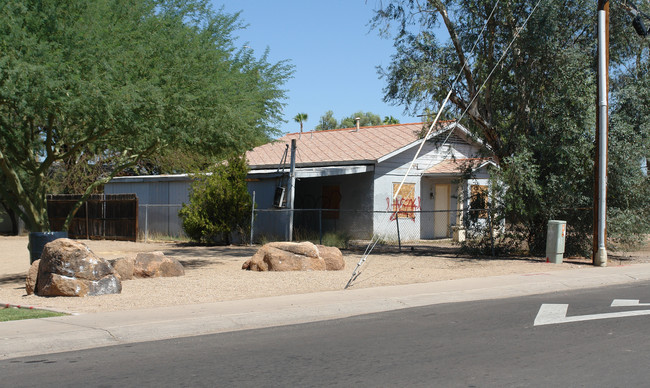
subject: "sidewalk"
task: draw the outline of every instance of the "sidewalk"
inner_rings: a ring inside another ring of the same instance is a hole
[[[504,298],[628,283],[650,279],[650,264],[636,264],[628,266],[600,268],[596,267],[531,274],[509,275],[479,278],[473,278],[406,285],[344,290],[213,303],[105,313],[99,313],[31,320],[0,322],[0,359],[4,359],[122,344],[302,323],[340,318],[412,307],[447,303]]]

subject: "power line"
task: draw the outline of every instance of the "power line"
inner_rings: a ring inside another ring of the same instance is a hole
[[[423,147],[438,121],[457,83],[462,75],[464,68],[469,65],[465,59],[445,99],[441,105],[435,118],[431,124],[426,134],[421,141],[421,143],[397,189],[393,195],[393,204],[401,190],[408,175],[420,154]],[[369,255],[379,241],[378,234],[374,232],[370,242],[367,246],[361,259],[358,263],[349,280],[345,287],[347,289],[360,274],[359,268],[366,262]],[[497,0],[490,14],[486,20],[481,31],[475,41],[470,52],[471,57],[478,44],[480,39],[485,31],[489,22],[493,16],[499,4],[499,0]],[[398,203],[395,213],[397,215],[401,209],[403,203]],[[541,0],[539,0],[537,4],[531,13],[532,14]],[[530,14],[524,23],[524,27],[530,17]],[[447,141],[451,133],[450,129],[450,133],[445,140]],[[478,95],[481,89],[477,90]],[[484,83],[481,88],[486,84]]]

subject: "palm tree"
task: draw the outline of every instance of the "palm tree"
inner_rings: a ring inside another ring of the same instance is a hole
[[[294,121],[300,123],[300,131],[302,134],[303,130],[303,122],[308,120],[308,115],[305,113],[299,113],[294,117]]]
[[[385,116],[383,122],[383,124],[387,125],[394,124],[399,124],[399,120],[395,118],[391,115],[392,116]]]

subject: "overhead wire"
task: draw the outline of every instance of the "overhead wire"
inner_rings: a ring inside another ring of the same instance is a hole
[[[446,97],[441,105],[435,118],[432,122],[425,136],[421,139],[421,143],[399,185],[392,198],[394,204],[409,174],[423,147],[438,121],[453,91],[461,76],[465,66],[469,66],[466,59],[460,69],[458,74],[454,80]],[[521,27],[517,28],[515,35],[500,58],[494,66],[481,86],[476,92],[468,105],[459,118],[454,122],[459,123],[463,118],[491,77],[521,32],[526,26],[531,17],[538,7],[542,0],[538,0]],[[358,263],[344,289],[348,289],[361,273],[360,268],[366,262],[368,257],[379,241],[378,233],[373,233],[371,240]],[[499,3],[499,0],[497,0],[490,14],[486,20],[481,31],[477,37],[470,52],[471,57],[478,44],[479,40],[483,34]],[[399,202],[394,213],[397,218],[403,203]],[[444,146],[453,132],[452,128],[440,147]]]
[[[465,67],[468,66],[467,59],[461,64],[460,69],[452,84],[446,97],[441,105],[435,118],[432,122],[426,134],[422,139],[419,147],[397,189],[393,194],[392,202],[395,202],[404,184],[406,179],[428,138],[435,127],[452,93],[462,74]],[[359,269],[367,259],[379,240],[377,233],[373,233],[370,243],[367,246],[350,279],[344,288],[347,289],[360,274]],[[498,6],[500,0],[497,0],[475,41],[470,52],[470,57],[478,45],[480,39],[485,31],[490,20],[494,14]],[[397,218],[402,205],[401,202],[397,204],[397,210],[394,212]],[[445,141],[449,138],[449,134]]]

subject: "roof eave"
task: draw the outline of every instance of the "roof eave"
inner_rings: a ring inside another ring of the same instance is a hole
[[[377,161],[373,160],[350,160],[346,161],[327,161],[319,162],[297,163],[295,165],[296,168],[314,167],[346,166],[351,165],[375,165]],[[269,169],[277,168],[278,164],[272,165],[251,165],[248,167],[252,170]],[[284,170],[288,170],[289,168],[285,166]]]

